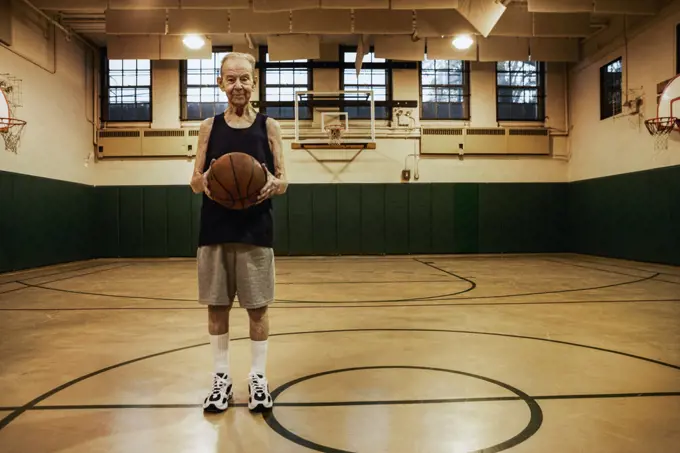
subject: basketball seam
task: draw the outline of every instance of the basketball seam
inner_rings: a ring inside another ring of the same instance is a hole
[[[251,165],[251,173],[250,178],[248,184],[246,188],[246,195],[248,200],[249,200],[251,195],[249,191],[250,186],[252,182],[254,175],[254,171],[255,165]]]
[[[231,205],[233,206],[235,203],[235,201],[229,190],[226,189],[214,175],[214,174],[211,173],[211,179],[215,181],[229,196],[231,200]]]
[[[244,199],[241,194],[239,187],[238,179],[235,170],[232,157],[230,153],[229,155],[229,159],[231,164],[232,173],[234,177],[234,182],[237,190],[238,198],[239,196],[238,200],[243,204]]]

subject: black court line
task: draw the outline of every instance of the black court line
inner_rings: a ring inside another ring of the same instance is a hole
[[[544,305],[573,305],[596,304],[624,304],[647,303],[676,303],[680,300],[680,299],[635,299],[613,300],[585,300],[557,301],[511,302],[454,303],[407,304],[359,305],[338,305],[334,304],[297,306],[291,305],[280,306],[274,305],[269,306],[268,309],[280,309],[284,310],[307,309],[336,309],[343,308],[354,309],[377,308],[400,308],[423,307],[476,307],[499,306]],[[85,307],[77,308],[73,307],[55,308],[0,308],[0,311],[94,311],[139,310],[143,311],[166,310],[206,310],[203,306],[179,307]],[[232,309],[242,310],[244,309],[236,304]]]
[[[346,329],[311,331],[274,333],[270,334],[271,337],[302,335],[360,332],[413,332],[446,333],[476,335],[538,341],[588,349],[622,356],[647,362],[680,371],[680,366],[658,360],[616,350],[553,339],[492,332],[436,329],[389,329],[385,328],[373,329]],[[139,357],[108,366],[71,380],[40,395],[15,410],[0,420],[0,431],[26,411],[31,410],[43,401],[61,391],[87,379],[121,367],[152,358],[209,345],[207,342],[181,347]],[[249,339],[248,336],[234,338],[229,341],[237,341]]]
[[[656,273],[650,276],[634,280],[605,285],[591,287],[537,292],[499,295],[481,296],[451,297],[468,292],[476,288],[476,283],[468,279],[449,272],[422,261],[417,261],[423,264],[432,267],[469,283],[471,286],[464,290],[448,294],[400,299],[352,301],[319,301],[299,300],[277,299],[276,303],[296,304],[339,304],[343,303],[362,304],[371,304],[395,302],[411,302],[441,300],[472,300],[515,297],[537,295],[553,294],[593,290],[608,288],[638,283],[655,278],[660,274]],[[53,291],[63,292],[73,294],[145,300],[189,302],[195,302],[196,299],[170,298],[139,296],[118,295],[103,293],[96,293],[48,287],[43,284],[39,285],[29,284],[22,282],[28,286]]]
[[[365,303],[423,301],[444,300],[473,300],[490,299],[514,297],[565,293],[604,289],[608,288],[635,284],[656,278],[660,274],[655,274],[651,276],[628,281],[605,285],[590,287],[579,288],[560,290],[545,291],[525,293],[479,296],[449,297],[460,293],[437,296],[429,296],[407,299],[388,300],[354,301],[333,302],[325,301],[306,301],[277,299],[276,302],[281,303],[319,304],[348,303]],[[469,289],[462,292],[470,291]]]
[[[608,273],[622,275],[632,277],[640,277],[637,275],[606,269],[568,262],[551,259],[544,259],[544,261],[577,267],[591,270],[595,270]],[[656,281],[680,285],[680,282],[671,281],[656,277]],[[638,272],[654,273],[650,271],[640,271]],[[657,274],[661,276],[661,273]]]
[[[13,282],[9,282],[2,285],[8,284],[6,285],[12,284],[16,284],[23,285],[20,287],[11,289],[11,290],[4,291],[0,291],[0,296],[6,294],[7,294],[21,290],[26,289],[27,286],[19,282],[15,281]]]
[[[132,264],[122,264],[120,265],[111,267],[104,269],[98,269],[93,271],[75,275],[71,276],[63,277],[57,279],[51,280],[45,282],[41,282],[40,285],[43,285],[56,282],[78,278],[98,273],[115,270],[127,267],[132,266]],[[32,285],[22,280],[18,280],[17,282],[25,285]]]
[[[464,281],[468,283],[471,286],[465,290],[460,292],[460,294],[472,291],[476,289],[477,285],[475,282],[468,278],[460,276],[450,271],[441,268],[436,266],[430,262],[422,261],[416,258],[413,259],[417,262],[423,264],[429,267]],[[425,297],[420,300],[429,299],[431,297]]]
[[[114,270],[126,267],[131,266],[131,264],[124,264],[117,266],[113,267],[109,267],[105,269],[100,269],[89,272],[79,274],[60,278],[52,280],[38,284],[32,284],[22,280],[17,280],[12,283],[17,283],[25,286],[24,287],[11,290],[10,291],[0,292],[0,296],[6,294],[22,290],[29,288],[37,288],[44,289],[59,290],[56,288],[52,288],[41,286],[43,285],[60,281],[68,280],[103,272]],[[34,277],[29,279],[43,278],[43,276],[39,277]]]
[[[628,269],[635,270],[643,272],[656,272],[658,271],[643,269],[631,266],[626,266],[619,264],[607,263],[599,262],[601,261],[589,260],[583,258],[584,255],[577,254],[579,260],[586,262],[603,265],[621,268],[624,269]],[[667,272],[658,272],[663,275],[668,275],[676,277],[680,277],[680,274],[671,273]],[[610,258],[602,257],[605,259],[614,259]],[[648,263],[651,265],[655,265],[655,263]],[[597,256],[591,255],[586,255],[595,257]],[[664,265],[667,266],[673,266],[671,265]]]
[[[113,263],[109,263],[99,264],[92,266],[84,266],[73,269],[59,271],[51,273],[35,276],[30,276],[28,277],[24,276],[18,277],[15,280],[1,281],[3,279],[0,279],[0,284],[12,283],[16,282],[20,280],[29,280],[39,278],[47,277],[72,272],[76,272],[80,270],[86,270],[107,265],[116,264],[114,261]],[[23,271],[17,271],[16,274],[26,274],[32,272],[37,272],[37,270],[25,270]]]
[[[451,280],[382,280],[380,281],[324,281],[302,282],[276,282],[276,285],[311,285],[356,284],[398,284],[421,283],[451,283]]]
[[[472,397],[429,399],[396,400],[338,401],[314,402],[276,402],[274,407],[333,407],[356,406],[411,405],[445,404],[514,401],[522,401],[518,396],[499,396],[497,397]],[[158,403],[156,404],[100,404],[78,405],[44,405],[32,407],[29,411],[73,410],[128,409],[144,409],[203,408],[201,403]],[[584,394],[547,395],[531,396],[534,400],[569,400],[592,399],[620,399],[658,397],[673,397],[680,396],[680,391],[676,392],[644,392]],[[247,403],[230,403],[228,408],[247,408]],[[0,407],[0,411],[13,411],[21,408],[19,405],[10,407]]]

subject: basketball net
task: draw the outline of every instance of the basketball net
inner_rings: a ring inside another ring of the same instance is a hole
[[[0,135],[2,136],[6,150],[17,154],[18,147],[21,137],[22,132],[26,124],[26,121],[13,118],[0,118]]]
[[[342,125],[326,125],[325,129],[328,136],[330,146],[331,145],[342,145],[342,138],[344,129]]]
[[[655,144],[655,150],[664,150],[668,149],[668,140],[671,133],[674,129],[678,120],[673,117],[660,117],[658,118],[652,118],[645,121],[645,125],[650,134],[654,136]]]

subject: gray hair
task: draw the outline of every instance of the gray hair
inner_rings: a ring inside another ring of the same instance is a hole
[[[230,52],[225,55],[222,59],[220,67],[220,74],[223,75],[223,68],[226,62],[230,59],[234,59],[239,58],[247,60],[251,65],[253,69],[252,75],[254,79],[256,75],[255,69],[256,65],[256,61],[254,57],[250,53],[234,52]]]

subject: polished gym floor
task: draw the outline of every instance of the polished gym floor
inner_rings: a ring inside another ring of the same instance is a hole
[[[561,255],[329,257],[277,258],[277,302],[271,307],[268,375],[276,406],[270,414],[251,414],[245,406],[250,358],[246,312],[235,308],[231,321],[231,367],[235,385],[235,405],[221,415],[204,415],[199,405],[210,387],[212,362],[207,334],[205,309],[196,303],[195,260],[96,260],[0,275],[0,451],[4,453],[187,452],[382,452],[669,453],[680,449],[680,268],[565,253]]]

